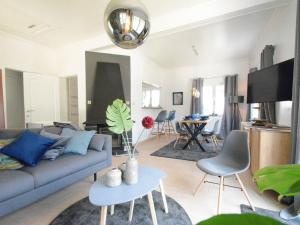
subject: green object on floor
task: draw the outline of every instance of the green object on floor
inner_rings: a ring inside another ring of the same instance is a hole
[[[283,225],[283,224],[271,218],[255,214],[221,214],[223,215],[218,215],[210,218],[210,219],[203,221],[197,224],[198,225]]]
[[[279,200],[285,196],[293,196],[300,195],[300,164],[289,164],[287,165],[281,165],[266,167],[257,171],[253,178],[256,182],[258,187],[261,192],[263,192],[267,190],[271,190],[276,191],[279,195]]]

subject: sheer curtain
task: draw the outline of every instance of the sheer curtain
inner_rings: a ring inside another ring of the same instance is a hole
[[[193,94],[192,92],[191,112],[191,114],[200,113],[204,112],[203,111],[203,85],[204,79],[202,78],[196,78],[198,79],[193,79],[192,90]]]

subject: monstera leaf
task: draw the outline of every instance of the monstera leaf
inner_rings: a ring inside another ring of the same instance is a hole
[[[224,214],[216,216],[210,218],[210,219],[203,221],[196,225],[283,225],[283,224],[268,217],[262,216],[255,214]]]
[[[114,133],[119,134],[123,134],[121,133],[129,131],[131,130],[133,125],[133,121],[131,119],[130,113],[130,109],[122,100],[118,99],[114,100],[112,105],[107,106],[106,117],[106,122],[109,127],[109,130]]]
[[[273,190],[279,193],[279,200],[284,196],[291,196],[300,195],[300,164],[289,164],[287,165],[282,165],[266,167],[257,171],[253,178],[256,182],[259,189],[262,192],[266,190]]]

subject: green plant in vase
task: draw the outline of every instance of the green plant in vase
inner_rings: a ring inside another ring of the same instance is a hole
[[[134,158],[134,157],[129,139],[128,134],[128,132],[132,130],[133,125],[133,121],[131,118],[130,112],[130,108],[120,99],[115,99],[112,104],[107,107],[106,116],[106,122],[109,127],[108,128],[110,131],[116,134],[122,135],[122,138],[125,146],[128,152],[129,158]]]
[[[128,184],[134,184],[138,182],[138,163],[135,157],[135,153],[136,147],[145,129],[150,129],[153,125],[153,119],[150,117],[145,117],[142,122],[144,128],[140,135],[134,148],[133,149],[131,145],[129,139],[128,132],[132,130],[133,125],[133,121],[130,114],[130,108],[120,99],[115,99],[112,104],[107,107],[106,116],[106,122],[110,131],[116,134],[122,135],[122,138],[129,157],[126,163],[125,176],[125,182]]]
[[[285,219],[289,220],[299,216],[300,212],[300,164],[289,164],[287,165],[279,165],[266,167],[257,171],[253,178],[255,180],[260,191],[263,192],[267,190],[273,190],[279,194],[278,199],[280,200],[284,197],[295,197],[295,203],[288,208],[284,209],[280,212],[280,216]]]

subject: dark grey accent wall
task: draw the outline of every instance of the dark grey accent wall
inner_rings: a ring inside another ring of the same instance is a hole
[[[117,55],[93,52],[86,52],[85,56],[86,62],[86,97],[87,121],[90,122],[100,121],[101,122],[105,121],[105,114],[107,106],[110,103],[116,98],[121,98],[130,103],[130,89],[131,91],[130,82],[130,56]]]
[[[25,126],[25,122],[24,101],[24,96],[23,77],[23,73],[21,72],[9,69],[5,69],[5,75],[6,97],[6,112],[7,124],[7,128],[24,128]]]

